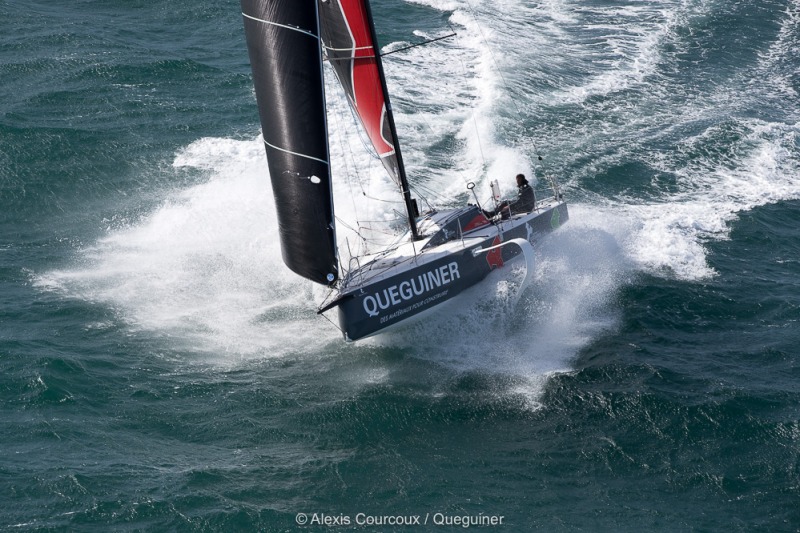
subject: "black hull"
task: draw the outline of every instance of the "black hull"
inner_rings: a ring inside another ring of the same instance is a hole
[[[452,298],[481,281],[494,269],[522,254],[520,246],[511,244],[497,248],[491,252],[473,253],[479,249],[485,249],[513,239],[525,239],[533,246],[539,238],[557,228],[569,219],[566,203],[561,203],[554,207],[516,221],[503,223],[508,229],[479,243],[416,267],[400,272],[393,276],[342,294],[338,299],[339,324],[346,340],[354,341],[373,335],[436,306]]]

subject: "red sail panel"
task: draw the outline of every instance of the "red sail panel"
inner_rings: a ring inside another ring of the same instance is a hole
[[[372,38],[371,25],[365,0],[329,0],[320,2],[321,33],[327,56],[335,72],[362,124],[373,146],[393,179],[400,185],[399,169],[394,147],[391,140],[391,132],[386,103],[387,99],[383,91],[377,59],[378,52]]]
[[[383,137],[382,133],[386,107],[375,56],[376,51],[372,41],[363,2],[359,0],[342,0],[341,5],[346,19],[354,40],[354,59],[352,67],[352,74],[354,91],[353,104],[363,123],[373,145],[381,157],[393,154],[394,149],[389,140]]]

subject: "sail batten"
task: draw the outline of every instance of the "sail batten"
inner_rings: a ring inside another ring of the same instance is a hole
[[[259,22],[270,25],[284,28],[302,33],[311,37],[319,41],[319,36],[309,31],[303,30],[302,28],[296,27],[289,25],[279,24],[275,22],[254,17],[243,12],[243,17]]]
[[[284,152],[293,155],[317,161],[326,165],[329,165],[329,162],[321,159],[316,158],[312,156],[295,152],[276,146],[275,146],[264,140],[265,145],[270,148]]]

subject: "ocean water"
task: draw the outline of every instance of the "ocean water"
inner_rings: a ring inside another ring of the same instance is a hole
[[[800,531],[800,3],[796,0],[540,0],[373,0],[379,38],[386,52],[454,31],[457,37],[387,56],[385,66],[413,188],[443,206],[466,202],[468,181],[487,197],[490,178],[510,192],[514,173],[557,177],[570,204],[571,220],[538,248],[533,282],[520,294],[507,273],[499,273],[428,321],[356,344],[344,344],[334,326],[314,313],[325,292],[291,274],[282,264],[238,2],[76,0],[65,2],[4,0],[0,7],[0,531],[380,531],[463,530],[460,518],[485,521],[468,529],[523,531]],[[334,85],[328,90],[338,217],[365,222],[374,241],[393,224],[393,193]],[[356,248],[364,244],[343,228],[342,244]]]

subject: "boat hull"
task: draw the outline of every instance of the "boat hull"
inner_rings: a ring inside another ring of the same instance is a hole
[[[569,218],[566,203],[559,203],[551,208],[503,222],[472,238],[459,241],[458,246],[446,253],[436,253],[420,254],[407,264],[397,268],[397,272],[372,283],[368,283],[342,294],[339,298],[338,309],[339,323],[346,340],[353,341],[374,335],[436,306],[452,298],[483,280],[493,269],[499,268],[522,253],[521,247],[515,245],[497,246],[515,239],[524,239],[534,246],[538,239],[557,228]]]

